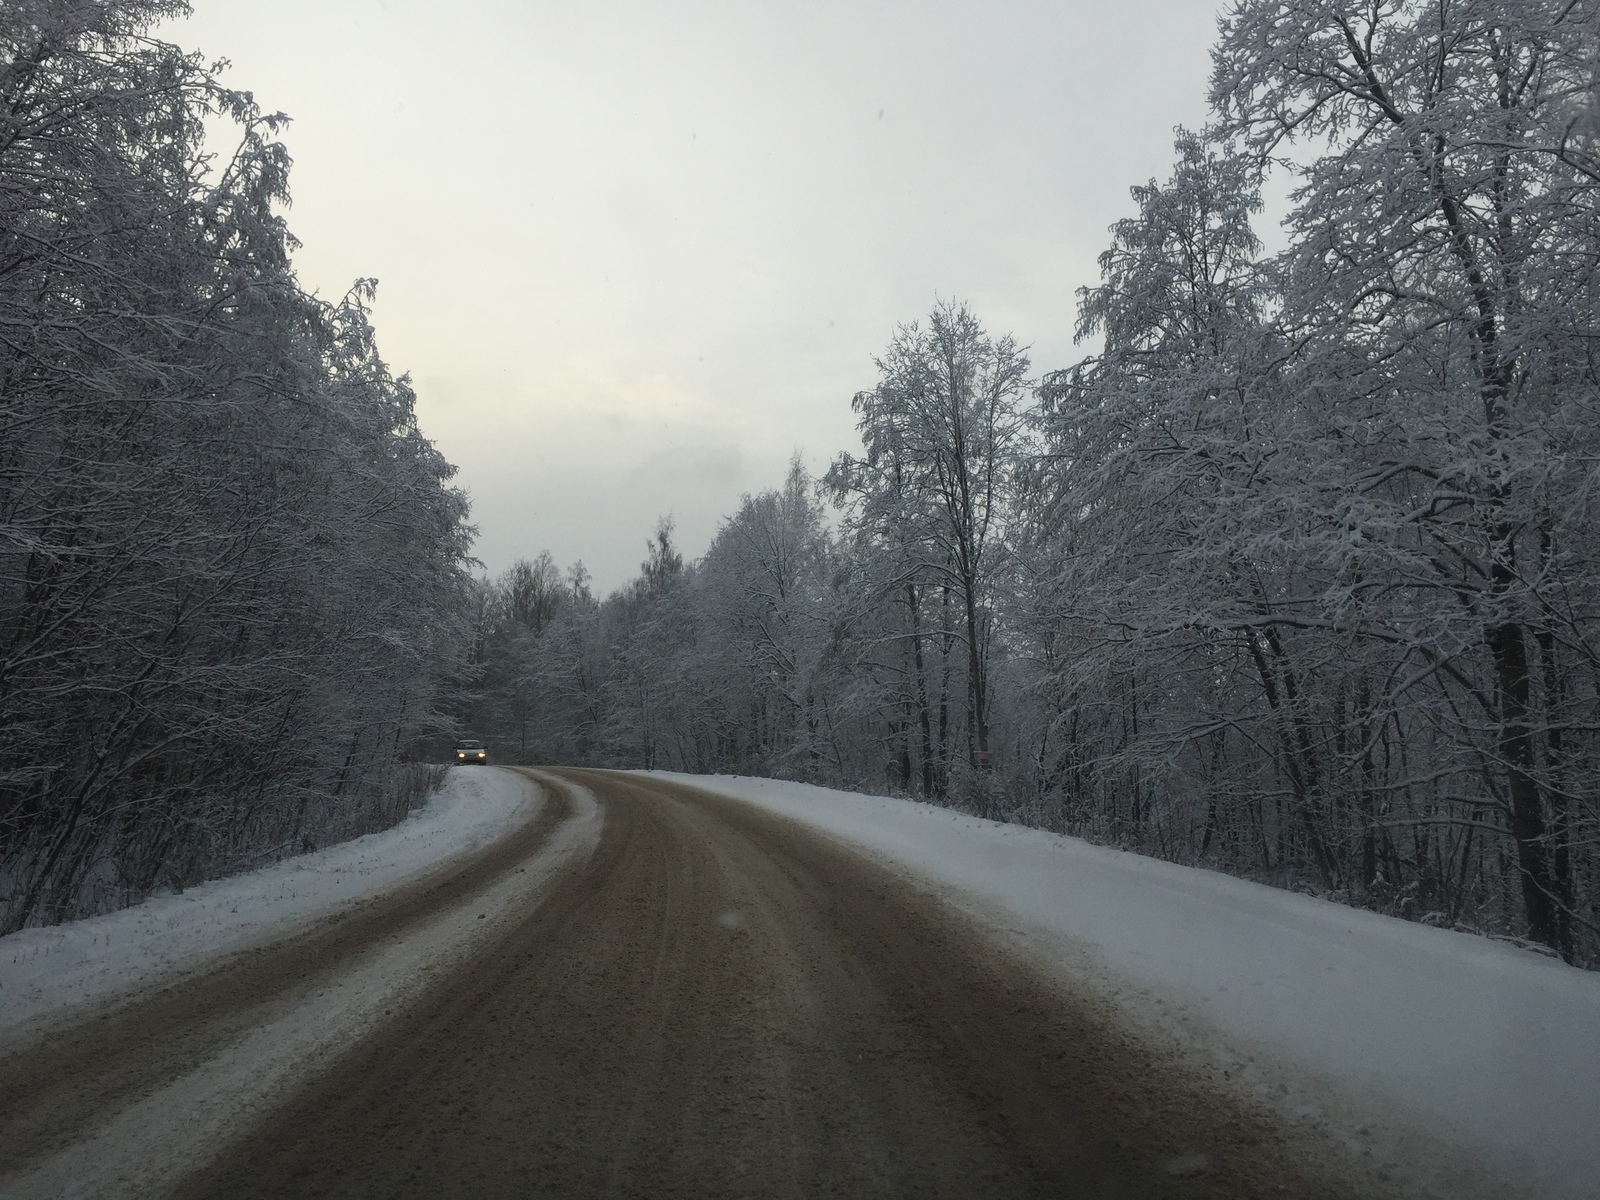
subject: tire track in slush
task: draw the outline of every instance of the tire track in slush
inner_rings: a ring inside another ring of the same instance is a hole
[[[229,958],[213,967],[41,1035],[8,1053],[0,1067],[0,1195],[165,1195],[173,1174],[204,1160],[245,1116],[269,1109],[276,1093],[354,1040],[501,920],[500,908],[517,912],[594,841],[599,817],[564,785],[551,789],[534,817],[512,833],[411,883],[325,920],[305,932]]]
[[[179,1197],[996,1196],[1318,1199],[1383,1193],[1342,1183],[1295,1134],[1218,1092],[1128,1031],[1106,1008],[1062,992],[985,939],[947,906],[841,845],[781,817],[680,784],[608,772],[561,771],[599,798],[606,820],[594,856],[459,968],[315,1078],[176,1190]]]

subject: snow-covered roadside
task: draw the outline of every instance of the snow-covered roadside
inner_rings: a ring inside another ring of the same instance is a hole
[[[0,1036],[81,1005],[99,1003],[232,953],[269,942],[489,843],[539,814],[543,795],[524,778],[503,769],[452,769],[444,785],[423,806],[394,828],[244,874],[204,883],[181,894],[159,896],[124,910],[59,926],[27,929],[0,939]]]
[[[1487,939],[1408,923],[1231,878],[1088,844],[1078,839],[974,818],[934,806],[769,780],[657,773],[800,819],[919,875],[968,911],[1080,979],[1092,981],[1189,1044],[1233,1060],[1276,1089],[1280,1083],[1369,1121],[1394,1116],[1537,1195],[1600,1197],[1600,977]]]
[[[174,1181],[213,1155],[252,1120],[269,1111],[298,1082],[410,1000],[525,913],[563,869],[588,857],[598,840],[604,817],[591,792],[547,776],[548,785],[565,790],[573,811],[518,870],[505,873],[487,887],[349,961],[310,994],[273,1000],[252,1030],[201,1065],[117,1111],[85,1140],[14,1175],[0,1169],[0,1196],[10,1200],[50,1200],[63,1196],[158,1196],[168,1194]],[[472,772],[485,778],[461,788],[466,803],[476,797],[513,819],[534,788],[510,772]],[[456,835],[447,817],[431,843],[436,848]],[[454,808],[456,818],[486,835],[491,827]],[[440,861],[440,856],[411,852],[418,869]],[[303,907],[332,893],[300,891]],[[369,876],[387,871],[375,854],[361,861],[375,864]]]

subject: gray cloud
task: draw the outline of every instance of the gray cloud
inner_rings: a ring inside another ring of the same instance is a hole
[[[582,555],[604,589],[631,575],[656,514],[676,511],[687,551],[695,554],[741,491],[777,483],[790,450],[803,445],[818,464],[854,440],[849,396],[872,381],[871,355],[939,294],[969,299],[988,323],[1033,344],[1039,366],[1070,362],[1074,289],[1092,279],[1107,224],[1128,212],[1127,186],[1167,171],[1173,125],[1201,122],[1214,5],[1173,0],[1146,3],[830,4],[537,4],[279,0],[271,6],[197,0],[195,16],[168,35],[234,62],[233,82],[295,117],[286,139],[296,160],[292,225],[305,244],[298,265],[305,281],[330,294],[360,274],[380,277],[377,324],[386,357],[418,377],[420,416],[474,494],[482,557],[493,570],[548,546],[563,562]],[[666,469],[669,448],[705,447],[717,465]]]

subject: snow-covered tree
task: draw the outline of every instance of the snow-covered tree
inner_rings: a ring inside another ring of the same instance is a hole
[[[959,607],[958,634],[965,650],[967,764],[973,769],[990,761],[988,667],[997,549],[1005,533],[1011,480],[1021,447],[1022,424],[1018,409],[1027,396],[1029,359],[1010,336],[992,339],[967,306],[945,301],[935,306],[926,325],[902,325],[877,363],[879,383],[854,398],[865,455],[840,455],[827,479],[835,494],[854,503],[853,525],[880,531],[893,556],[902,560],[906,583],[947,589]],[[916,589],[906,593],[914,621],[919,618]]]
[[[410,386],[390,374],[374,347],[363,283],[336,305],[303,294],[290,271],[291,239],[277,211],[287,196],[288,157],[248,95],[224,88],[202,61],[148,35],[183,6],[151,0],[0,6],[0,882],[0,930],[81,913],[360,828],[395,795],[396,758],[433,720],[436,691],[453,668],[464,603],[465,499],[447,485],[452,471],[417,429]],[[215,162],[202,149],[206,123],[233,124],[238,148]]]
[[[1312,156],[1300,173],[1280,322],[1297,347],[1295,374],[1320,413],[1320,443],[1340,472],[1324,503],[1325,534],[1342,536],[1335,610],[1343,622],[1403,648],[1407,669],[1450,684],[1462,762],[1483,775],[1482,803],[1506,813],[1530,936],[1571,956],[1577,910],[1571,846],[1583,776],[1596,769],[1583,728],[1594,726],[1590,634],[1596,598],[1589,491],[1595,454],[1595,393],[1596,142],[1585,124],[1600,37],[1595,5],[1562,0],[1336,3],[1238,3],[1224,21],[1212,88],[1221,133],[1260,158],[1303,147]]]

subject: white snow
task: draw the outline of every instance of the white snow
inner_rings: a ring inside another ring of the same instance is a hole
[[[257,1026],[203,1064],[119,1110],[85,1140],[17,1173],[0,1173],[0,1197],[15,1200],[68,1196],[158,1196],[260,1114],[269,1111],[304,1075],[357,1038],[524,913],[563,868],[593,851],[604,819],[597,803],[585,788],[543,777],[570,797],[574,809],[520,868],[342,966],[338,974],[316,982],[311,992],[273,1001]],[[310,919],[452,858],[537,812],[543,798],[527,778],[496,769],[459,771],[424,810],[399,828],[273,868],[210,885],[199,909],[175,910],[143,933],[145,952],[127,955],[128,962],[146,971],[201,965],[206,957],[257,939],[280,936]],[[59,985],[77,999],[76,972],[61,968],[36,980],[36,990],[47,993]],[[265,905],[247,929],[222,919],[254,898]]]
[[[208,882],[180,893],[158,896],[124,910],[63,925],[28,929],[0,938],[0,1035],[77,1005],[101,1002],[239,950],[274,940],[501,837],[515,825],[536,817],[543,797],[523,779],[504,770],[452,769],[444,785],[419,809],[394,828],[244,874]]]
[[[985,821],[924,804],[768,780],[662,774],[759,805],[845,840],[914,877],[1044,963],[1109,995],[1131,1012],[1273,1092],[1285,1110],[1340,1120],[1415,1128],[1440,1145],[1516,1184],[1519,1195],[1600,1197],[1600,977],[1497,942],[1400,921],[1035,830]],[[493,770],[458,770],[428,805],[393,830],[95,919],[0,938],[0,1043],[34,1026],[287,933],[456,858],[534,817],[542,800],[525,778]],[[603,817],[586,791],[551,780],[574,797],[579,807],[529,867],[359,962],[311,1003],[295,1003],[207,1066],[132,1106],[96,1135],[89,1160],[80,1148],[0,1187],[13,1195],[52,1195],[91,1160],[103,1171],[167,1173],[196,1153],[196,1130],[220,1136],[229,1123],[267,1103],[308,1062],[354,1036],[389,1005],[490,934],[503,914],[517,912],[561,865],[593,849]],[[1472,1190],[1494,1194],[1493,1180]]]
[[[1418,925],[1225,876],[1096,846],[1074,838],[970,817],[931,805],[763,779],[657,774],[738,798],[826,831],[907,870],[1012,940],[1018,938],[1073,978],[1092,980],[1140,1017],[1263,1078],[1371,1121],[1391,1116],[1459,1155],[1476,1160],[1533,1195],[1600,1197],[1600,976],[1488,939]]]

